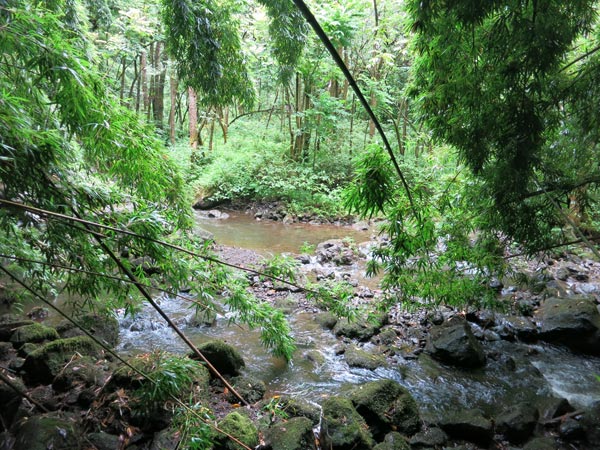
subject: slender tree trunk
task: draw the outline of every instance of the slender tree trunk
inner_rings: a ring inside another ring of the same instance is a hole
[[[214,114],[210,122],[209,136],[209,140],[208,151],[212,152],[214,144],[214,138],[215,120],[216,118]]]
[[[138,111],[139,99],[139,89],[134,99],[134,90],[138,84],[139,75],[137,63],[137,57],[133,59],[134,71],[134,75],[129,91],[128,107],[132,109],[134,108]]]
[[[173,70],[170,75],[170,100],[169,123],[169,132],[170,140],[171,144],[174,144],[176,140],[176,119],[177,97],[177,90],[178,84],[175,72]]]
[[[156,42],[154,55],[156,73],[154,86],[153,107],[153,115],[155,123],[158,129],[163,129],[164,113],[164,92],[166,73],[165,54],[162,50],[162,42]]]
[[[189,138],[190,146],[195,150],[198,146],[198,122],[197,99],[196,94],[192,87],[188,87],[188,97],[189,119]]]
[[[142,50],[140,57],[140,81],[142,96],[142,112],[145,113],[148,111],[149,103],[149,97],[147,79],[147,54],[145,50]]]
[[[124,102],[125,85],[126,61],[126,57],[122,55],[121,60],[121,64],[120,85],[120,90],[119,94],[120,102],[123,106]]]

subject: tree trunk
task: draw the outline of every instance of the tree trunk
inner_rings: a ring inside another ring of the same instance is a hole
[[[145,50],[142,50],[140,57],[140,74],[141,74],[139,82],[141,86],[142,100],[142,113],[146,113],[148,111],[149,103],[149,97],[147,79],[147,54]],[[139,107],[137,109],[139,112]]]
[[[198,122],[197,99],[196,94],[193,88],[189,87],[188,90],[189,119],[189,126],[190,146],[195,150],[198,146]]]
[[[157,129],[163,129],[164,113],[164,92],[166,73],[165,54],[162,50],[162,42],[156,42],[154,54],[155,72],[156,73],[155,77],[153,101],[153,116]]]
[[[178,84],[176,76],[175,71],[172,71],[170,75],[170,101],[169,124],[169,132],[170,140],[171,144],[174,144],[176,139],[176,120],[177,94],[177,90]]]
[[[125,84],[126,62],[126,57],[122,55],[121,60],[121,64],[120,85],[120,89],[119,96],[121,105],[123,105],[124,101]]]

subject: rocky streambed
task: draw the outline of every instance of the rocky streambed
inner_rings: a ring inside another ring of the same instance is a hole
[[[221,381],[199,364],[193,367],[190,383],[180,394],[204,406],[209,423],[238,438],[246,447],[279,450],[310,449],[593,449],[600,448],[600,366],[599,263],[567,253],[539,261],[519,263],[531,282],[526,286],[505,286],[500,294],[510,313],[486,311],[458,311],[448,308],[410,313],[397,309],[370,320],[340,321],[315,307],[298,289],[251,277],[254,293],[287,311],[299,348],[290,365],[269,356],[260,346],[257,334],[228,324],[228,311],[208,320],[199,320],[179,299],[161,298],[161,304],[202,350],[249,406],[245,406]],[[186,442],[181,422],[173,422],[173,405],[141,409],[135,399],[142,384],[141,378],[66,324],[44,326],[43,315],[30,311],[31,318],[10,315],[0,318],[0,354],[3,379],[0,389],[2,448],[174,449]],[[187,350],[148,309],[136,317],[109,321],[87,318],[91,331],[146,370],[152,369],[159,348],[184,356]],[[350,281],[355,287],[356,306],[367,304],[379,295],[376,288],[362,285],[361,268],[369,248],[340,238],[319,243],[313,255],[296,255],[307,277]],[[221,247],[221,256],[233,262],[260,263],[259,255],[252,250]],[[216,449],[244,448],[218,433],[212,435]]]

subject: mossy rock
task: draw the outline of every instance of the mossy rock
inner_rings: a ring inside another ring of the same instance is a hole
[[[310,419],[314,426],[319,423],[321,416],[321,408],[316,403],[310,402],[304,399],[295,397],[283,397],[281,400],[285,413],[290,417],[304,417]]]
[[[374,448],[374,450],[410,450],[411,447],[404,436],[397,432],[391,432],[385,436],[384,441],[378,444]]]
[[[420,430],[421,424],[417,403],[407,390],[392,380],[380,380],[367,383],[352,391],[350,398],[358,413],[364,418],[375,438],[380,439],[393,430],[410,436]]]
[[[264,396],[266,389],[265,383],[261,380],[247,376],[239,376],[233,378],[231,381],[232,387],[242,396],[244,400],[250,404],[253,404],[261,400]],[[232,403],[239,403],[239,398],[230,392],[227,396],[227,400]]]
[[[15,329],[10,338],[10,341],[16,350],[26,343],[37,343],[59,339],[59,335],[56,329],[37,323],[22,326]]]
[[[26,319],[14,314],[5,314],[0,316],[0,341],[8,341],[13,333],[15,329],[23,326],[35,324],[32,320]]]
[[[387,362],[384,356],[380,355],[376,355],[361,349],[355,346],[350,346],[345,353],[345,360],[350,367],[365,368],[363,369],[374,370],[378,368],[387,366]]]
[[[89,333],[101,342],[105,343],[111,348],[117,346],[119,339],[119,324],[117,319],[111,315],[101,315],[90,313],[80,317],[78,321]],[[86,334],[69,321],[62,321],[57,327],[58,332],[62,338],[66,338],[79,336],[83,336]]]
[[[13,450],[78,450],[83,448],[80,438],[79,430],[75,427],[75,422],[71,420],[58,417],[54,415],[43,415],[22,419],[18,425],[15,434],[15,441]]]
[[[305,417],[294,417],[285,422],[278,423],[270,427],[265,434],[265,439],[272,450],[311,450],[316,449],[315,440],[313,432],[313,424],[311,420]]]
[[[329,312],[322,312],[315,315],[315,321],[322,327],[326,329],[331,330],[337,325],[338,319],[333,313]]]
[[[66,339],[59,339],[45,344],[28,355],[22,368],[26,372],[28,381],[34,383],[49,384],[71,359],[76,352],[82,356],[99,356],[100,350],[96,343],[86,336],[80,336]]]
[[[372,449],[375,444],[364,419],[355,409],[350,400],[342,397],[330,397],[322,404],[323,412],[323,418],[321,438],[323,447],[332,450],[344,450],[352,448],[367,450]]]
[[[248,417],[237,412],[232,412],[226,416],[219,422],[218,427],[225,432],[233,436],[246,445],[251,448],[257,447],[259,441],[258,432],[256,427]],[[225,436],[221,434],[216,437],[215,450],[243,450],[243,447],[237,444]]]
[[[241,368],[245,367],[245,363],[240,353],[235,348],[221,340],[212,340],[204,343],[197,347],[204,356],[215,368],[221,375],[229,375],[234,376],[239,375]],[[197,359],[194,354],[190,355],[193,359]]]
[[[217,314],[215,310],[209,309],[195,311],[186,318],[187,326],[196,328],[203,327],[211,327],[215,325],[217,318]]]
[[[78,387],[88,387],[102,384],[105,377],[104,370],[96,365],[94,361],[88,357],[83,357],[77,359],[60,371],[53,381],[52,385],[53,389],[59,392],[65,392]]]
[[[1,381],[0,386],[0,410],[0,431],[10,427],[21,404],[23,399],[17,392],[5,383]],[[20,378],[11,378],[12,383],[23,392],[27,390]]]
[[[375,318],[372,317],[364,320],[356,320],[350,321],[347,319],[342,319],[337,322],[333,329],[336,336],[341,337],[346,337],[352,339],[356,339],[360,341],[367,341],[376,334],[378,333],[387,320],[387,316],[382,316]]]

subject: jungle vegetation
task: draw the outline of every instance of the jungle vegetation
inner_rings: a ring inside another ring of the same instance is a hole
[[[300,0],[45,0],[1,0],[0,5],[0,256],[11,296],[68,292],[78,304],[111,312],[120,307],[135,311],[145,286],[176,292],[191,287],[199,308],[213,308],[220,295],[242,322],[262,328],[264,343],[289,359],[294,348],[283,314],[249,296],[243,276],[222,266],[191,229],[190,208],[194,200],[284,200],[290,212],[387,218],[383,231],[390,236],[376,251],[369,270],[384,272],[385,307],[401,302],[413,307],[442,304],[480,306],[494,301],[489,279],[503,276],[509,252],[531,254],[575,241],[594,242],[598,227],[600,76],[600,31],[596,1],[517,0],[471,1],[391,1],[307,2],[314,19],[301,12],[307,6]],[[332,48],[340,60],[335,64],[326,48]],[[328,40],[314,34],[316,23]]]

